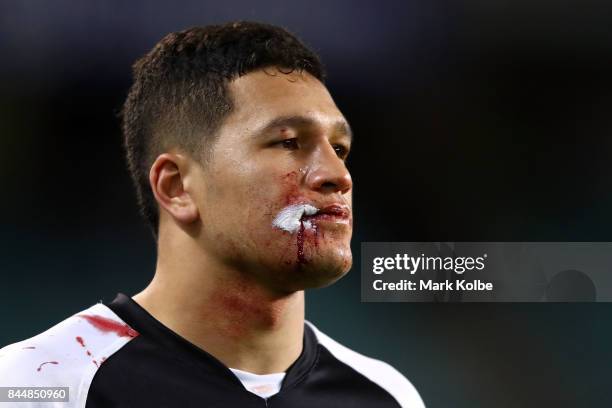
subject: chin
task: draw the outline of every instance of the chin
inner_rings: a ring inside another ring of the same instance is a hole
[[[309,289],[322,288],[330,285],[334,283],[343,277],[349,272],[350,268],[341,267],[331,268],[317,268],[316,266],[312,266],[313,271],[308,271],[312,268],[309,266],[304,267],[304,272],[309,275],[308,282],[304,285],[304,289]]]
[[[344,250],[336,250],[331,254],[314,253],[312,257],[306,257],[303,262],[296,262],[292,264],[291,269],[284,272],[291,277],[289,282],[291,286],[299,286],[298,290],[320,288],[328,286],[339,280],[350,271],[352,264],[352,255],[350,249]]]

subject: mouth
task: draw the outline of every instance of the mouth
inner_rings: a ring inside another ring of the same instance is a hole
[[[331,204],[319,210],[314,216],[329,216],[348,219],[350,215],[350,211],[348,207],[349,206],[337,204]]]
[[[348,224],[350,220],[350,211],[347,206],[336,204],[325,206],[314,214],[304,214],[301,220],[306,227],[311,227],[312,223],[318,224],[322,222],[325,223]]]
[[[307,229],[313,228],[313,222],[330,222],[344,224],[350,223],[350,211],[348,206],[335,203],[319,208],[309,204],[302,203],[290,205],[282,209],[277,215],[273,221],[273,226],[282,230],[292,233],[297,232],[302,226]]]

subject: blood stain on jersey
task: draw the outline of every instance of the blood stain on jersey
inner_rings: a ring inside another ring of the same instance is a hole
[[[139,333],[124,323],[119,322],[102,316],[96,315],[78,315],[78,317],[84,318],[93,326],[100,331],[106,333],[112,332],[113,333],[120,337],[137,337]]]
[[[79,336],[78,336],[75,338],[78,343],[83,347],[85,347],[85,344],[83,338]]]
[[[56,361],[49,361],[41,363],[39,367],[37,369],[38,372],[40,372],[42,368],[45,364],[53,364],[55,365],[60,364]]]
[[[86,347],[86,345],[83,338],[81,336],[77,336],[75,339],[81,346],[81,347],[85,348],[85,349],[87,356],[92,357],[92,353]],[[98,364],[96,360],[94,359],[92,359],[92,363],[98,367]]]

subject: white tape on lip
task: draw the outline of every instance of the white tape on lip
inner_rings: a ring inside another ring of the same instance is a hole
[[[297,232],[300,227],[302,217],[305,215],[315,215],[319,210],[315,207],[308,204],[294,204],[286,207],[281,210],[274,219],[272,224],[275,227],[291,233]],[[306,221],[304,224],[306,228],[310,228],[312,223]]]

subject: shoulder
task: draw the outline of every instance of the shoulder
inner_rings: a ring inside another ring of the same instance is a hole
[[[322,332],[311,323],[307,321],[306,323],[314,332],[320,345],[326,348],[336,359],[349,366],[363,376],[385,390],[399,403],[402,408],[424,408],[424,404],[418,392],[411,382],[397,370],[386,362],[365,356],[337,342]]]
[[[12,344],[0,349],[0,387],[69,387],[69,403],[64,407],[84,407],[89,386],[99,366],[112,354],[118,350],[138,334],[130,328],[106,306],[100,303],[95,305],[68,318],[40,334],[28,339]]]

